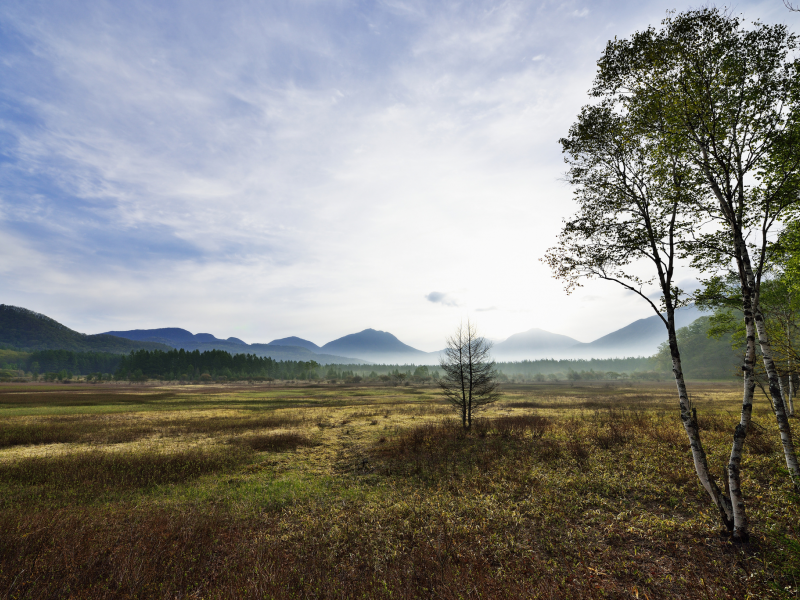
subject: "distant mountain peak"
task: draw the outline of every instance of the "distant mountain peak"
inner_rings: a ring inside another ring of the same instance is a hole
[[[514,354],[520,352],[559,350],[580,344],[580,342],[568,336],[557,334],[538,328],[533,328],[524,332],[515,334],[503,341],[494,345],[494,351],[498,356]]]
[[[322,349],[318,345],[314,343],[296,336],[285,337],[287,338],[276,339],[268,343],[269,345],[292,346],[307,348],[313,352],[318,352]]]
[[[347,335],[332,341],[322,346],[322,350],[329,352],[354,352],[352,351],[375,353],[417,353],[421,351],[403,343],[391,333],[369,328],[357,333]]]

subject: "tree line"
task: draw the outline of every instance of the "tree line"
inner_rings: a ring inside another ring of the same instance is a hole
[[[191,351],[182,349],[169,351],[153,350],[139,350],[122,357],[115,374],[118,379],[137,379],[148,378],[166,380],[194,380],[204,378],[214,378],[241,379],[264,378],[289,380],[294,379],[306,380],[319,378],[318,370],[320,365],[314,361],[277,361],[268,357],[260,357],[253,354],[231,354],[223,350]]]
[[[22,368],[35,375],[49,373],[55,373],[64,371],[75,374],[86,375],[92,373],[103,373],[110,374],[116,372],[123,355],[100,352],[78,352],[66,350],[41,350],[30,353],[23,363]]]
[[[244,379],[259,377],[286,380],[332,380],[352,382],[401,382],[427,383],[437,381],[441,373],[436,366],[416,365],[388,365],[338,364],[320,365],[312,361],[280,361],[243,354],[232,354],[221,350],[203,351],[132,351],[133,356],[101,352],[85,352],[65,350],[43,350],[31,352],[8,351],[9,356],[2,359],[1,369],[16,369],[52,380],[91,375],[97,378],[133,379],[194,380],[207,373],[212,378]],[[603,359],[543,359],[495,363],[500,382],[544,382],[663,378],[669,372],[663,357],[646,357]],[[720,378],[731,375],[729,370],[704,370],[697,377]]]

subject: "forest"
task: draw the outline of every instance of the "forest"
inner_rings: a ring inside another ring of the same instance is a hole
[[[346,364],[320,365],[313,361],[280,361],[251,354],[231,354],[224,350],[188,351],[182,350],[136,350],[127,355],[101,352],[79,352],[67,350],[41,350],[30,352],[11,350],[0,350],[0,371],[21,371],[20,375],[48,380],[70,380],[74,377],[89,376],[95,380],[113,380],[143,381],[148,379],[165,381],[236,380],[297,380],[308,381],[331,380],[353,383],[364,382],[429,382],[439,378],[438,366],[424,365],[358,365]],[[495,363],[498,380],[505,383],[615,380],[662,380],[670,377],[668,357],[663,347],[656,356],[606,359],[545,359]],[[732,349],[729,334],[724,342],[708,338],[708,318],[680,331],[681,341],[693,350],[686,370],[694,379],[729,379],[734,377],[737,353]],[[12,375],[0,373],[0,378]]]

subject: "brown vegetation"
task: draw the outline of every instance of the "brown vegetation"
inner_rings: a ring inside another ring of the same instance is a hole
[[[686,457],[688,445],[673,409],[659,398],[669,390],[652,386],[608,388],[592,387],[550,389],[546,398],[534,386],[512,390],[466,433],[458,422],[443,419],[443,407],[429,389],[417,388],[418,394],[399,394],[395,388],[377,389],[368,396],[332,398],[330,390],[301,390],[293,404],[280,388],[243,412],[226,391],[201,389],[186,399],[185,411],[13,416],[0,422],[0,431],[51,422],[74,426],[80,441],[50,446],[7,446],[0,458],[0,598],[514,598],[796,598],[800,566],[800,509],[781,470],[781,455],[768,419],[746,445],[745,470],[754,535],[751,544],[736,545],[722,532]],[[727,405],[735,402],[735,390],[708,388],[698,400],[710,464],[722,467],[729,435]],[[106,440],[119,431],[138,430],[144,437],[114,445],[101,442],[95,422],[104,422]],[[603,409],[571,408],[598,401]]]

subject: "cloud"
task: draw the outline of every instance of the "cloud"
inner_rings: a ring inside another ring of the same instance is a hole
[[[461,305],[452,297],[446,293],[438,292],[434,291],[425,296],[427,300],[433,303],[437,303],[441,304],[445,306],[451,306],[453,307]]]
[[[428,301],[445,306],[503,307],[482,312],[482,326],[493,332],[519,332],[519,315],[531,312],[551,315],[548,328],[567,334],[593,337],[646,315],[648,308],[619,301],[622,296],[599,283],[583,290],[596,298],[591,310],[581,310],[589,296],[567,296],[537,259],[554,242],[563,218],[573,210],[570,190],[558,181],[564,170],[559,143],[585,102],[600,53],[607,40],[663,18],[663,3],[630,1],[592,5],[591,20],[578,4],[480,0],[470,3],[388,0],[376,3],[328,2],[254,3],[243,0],[198,0],[189,4],[141,0],[131,3],[91,1],[67,6],[46,0],[5,0],[0,7],[0,277],[5,302],[26,306],[87,332],[154,326],[177,326],[260,342],[290,335],[327,340],[370,327],[391,331],[415,347],[437,349],[453,324],[419,301],[421,288],[458,290],[458,298],[439,291],[427,295]],[[480,240],[480,251],[465,260],[465,240]]]
[[[491,307],[481,308],[477,308],[476,311],[479,312],[487,312],[499,310],[496,306],[489,306]]]

